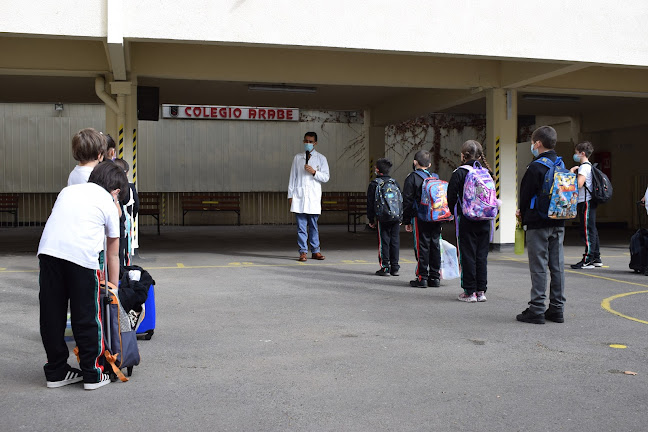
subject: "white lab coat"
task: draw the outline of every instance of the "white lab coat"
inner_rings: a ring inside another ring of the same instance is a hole
[[[326,157],[313,149],[308,164],[317,171],[314,176],[305,170],[306,158],[305,152],[298,153],[293,160],[290,174],[288,190],[288,199],[292,198],[292,203],[290,211],[294,213],[317,214],[321,214],[321,201],[322,189],[321,184],[328,182],[330,176],[328,163]]]

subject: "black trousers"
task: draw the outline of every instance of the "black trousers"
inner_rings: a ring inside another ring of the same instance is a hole
[[[490,229],[491,225],[490,221],[471,221],[462,216],[458,216],[458,245],[459,259],[461,266],[461,287],[469,294],[478,291],[487,291],[487,259],[489,250],[490,236]]]
[[[596,225],[596,213],[597,205],[591,201],[588,201],[577,204],[577,209],[580,225],[579,230],[581,239],[585,244],[585,248],[584,257],[592,259],[600,259],[600,246],[598,233]]]
[[[381,268],[386,269],[392,272],[396,271],[400,269],[399,260],[400,238],[400,222],[381,222],[377,221],[377,230],[379,246],[379,252],[378,257]]]
[[[40,290],[39,296],[40,306],[40,329],[42,341],[47,355],[47,362],[44,367],[45,374],[48,381],[57,381],[64,378],[69,368],[67,362],[69,351],[64,336],[67,318],[68,302],[70,306],[72,331],[79,350],[80,364],[84,382],[94,383],[99,381],[103,370],[103,354],[104,350],[101,314],[98,270],[89,269],[65,260],[41,254],[39,258],[40,262],[40,274],[39,278]]]
[[[415,274],[418,280],[433,279],[440,279],[440,274],[441,258],[440,247],[441,223],[435,222],[428,222],[422,221],[415,217],[412,221],[414,238],[414,251],[417,262]]]

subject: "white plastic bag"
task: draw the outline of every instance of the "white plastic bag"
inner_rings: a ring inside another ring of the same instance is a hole
[[[441,261],[441,279],[448,280],[458,278],[460,274],[456,247],[445,240],[440,239]]]

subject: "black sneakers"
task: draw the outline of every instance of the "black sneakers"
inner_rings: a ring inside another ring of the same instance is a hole
[[[582,260],[575,264],[571,265],[572,270],[573,269],[591,269],[596,267],[596,266],[593,261],[592,261],[588,258],[583,258]],[[603,265],[600,263],[599,267]]]
[[[537,324],[545,324],[545,314],[538,314],[532,313],[528,308],[521,313],[517,315],[516,318],[518,321],[523,322]]]
[[[549,307],[545,312],[544,315],[545,319],[553,322],[560,323],[564,323],[564,320],[563,311],[550,306]]]
[[[47,388],[56,388],[60,387],[79,382],[83,379],[81,370],[74,368],[69,368],[65,376],[62,380],[54,381],[47,381]]]
[[[380,276],[389,276],[390,274],[389,270],[386,268],[382,268],[374,273],[377,275]]]
[[[399,276],[399,270],[397,269],[392,269],[390,272],[391,276]]]
[[[440,287],[440,279],[430,278],[428,278],[427,282],[429,287]]]
[[[427,288],[427,281],[422,279],[423,280],[416,279],[409,282],[410,286],[416,288]]]

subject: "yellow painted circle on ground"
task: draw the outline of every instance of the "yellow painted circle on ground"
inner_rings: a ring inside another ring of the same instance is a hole
[[[638,294],[644,294],[648,293],[648,289],[647,291],[640,291],[624,293],[609,297],[605,299],[601,302],[601,307],[605,310],[609,312],[624,318],[644,324],[648,324],[648,321],[643,320],[625,315],[611,308],[610,303],[615,299]]]
[[[626,345],[618,344],[610,344],[609,347],[619,349],[624,349],[628,347]]]

